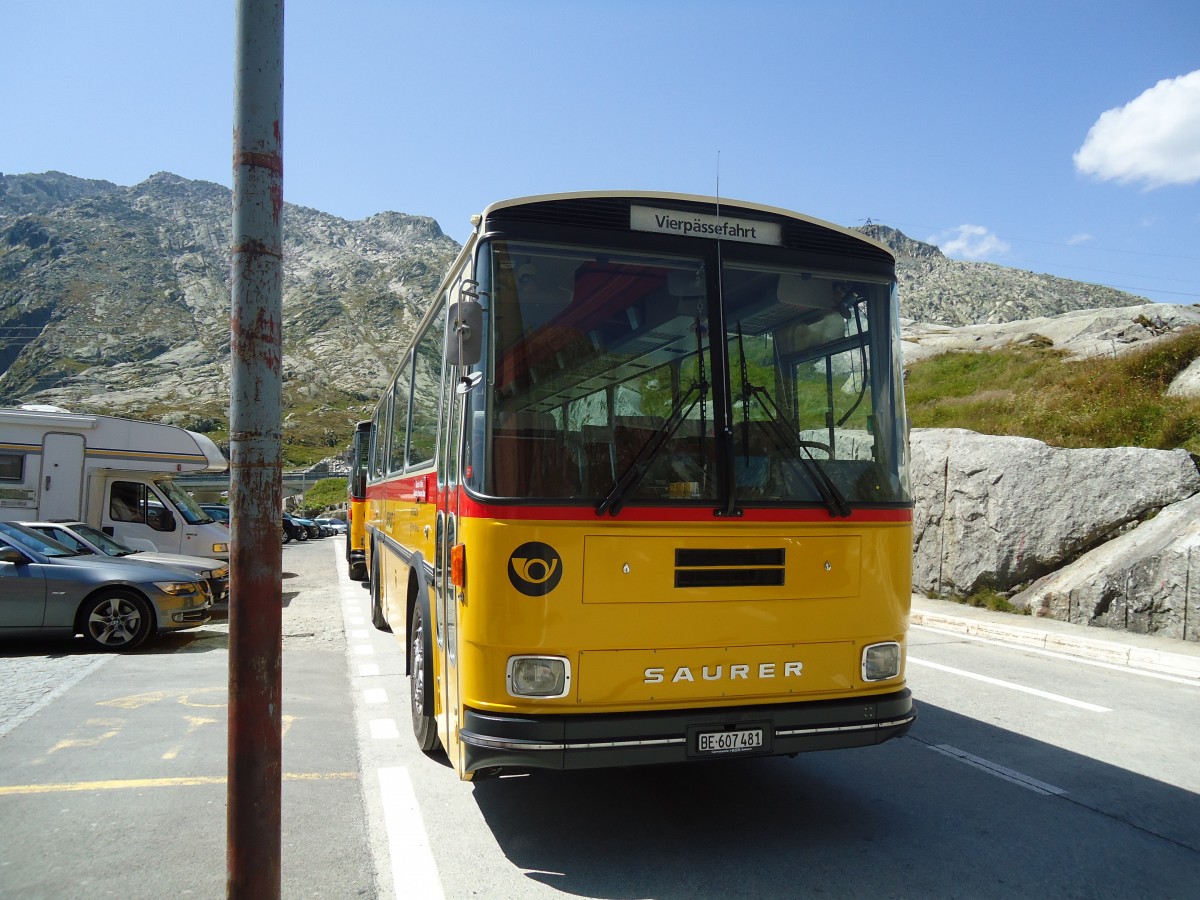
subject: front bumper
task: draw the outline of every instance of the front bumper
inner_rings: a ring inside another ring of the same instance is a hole
[[[211,597],[212,603],[215,604],[227,603],[229,598],[229,580],[228,576],[216,578],[211,578],[207,581]]]
[[[766,756],[874,745],[906,733],[917,717],[909,689],[861,699],[639,713],[537,716],[486,713],[466,708],[460,739],[464,746],[465,772],[494,767],[576,769],[684,762],[704,758],[697,748],[697,734],[704,731],[753,726],[762,728],[765,738],[762,746],[738,755]]]

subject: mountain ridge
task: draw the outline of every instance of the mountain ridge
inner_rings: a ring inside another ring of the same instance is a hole
[[[202,430],[222,430],[229,404],[231,190],[162,171],[131,187],[48,171],[29,175],[0,175],[0,404],[49,403],[77,410],[173,421]],[[353,222],[307,207],[284,203],[284,439],[317,451],[343,445],[355,421],[368,413],[423,313],[426,302],[460,248],[431,217],[386,210]],[[990,264],[961,262],[888,226],[873,224],[857,229],[896,251],[902,316],[919,321],[951,326],[1010,321],[1097,307],[1143,305],[1146,299],[1110,289]]]

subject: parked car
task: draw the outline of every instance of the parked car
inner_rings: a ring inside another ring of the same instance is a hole
[[[232,514],[228,505],[212,503],[200,503],[200,508],[211,518],[217,522],[229,526]]]
[[[33,530],[12,522],[0,522],[0,637],[47,636],[71,637],[80,633],[91,648],[109,651],[134,650],[152,635],[199,626],[210,620],[211,600],[204,581],[187,572],[154,565],[141,564],[77,553]]]
[[[292,540],[307,541],[309,537],[309,532],[306,526],[297,521],[287,513],[283,513],[282,518],[283,537],[282,539],[284,544]]]
[[[309,538],[320,538],[325,536],[322,532],[321,527],[314,521],[305,517],[292,516],[293,520],[301,525],[307,530]]]
[[[335,535],[347,533],[348,528],[346,523],[337,519],[326,517],[319,517],[315,519],[318,524],[329,529]]]
[[[78,552],[95,554],[142,564],[159,564],[194,573],[206,581],[214,604],[227,602],[229,589],[229,565],[225,562],[207,558],[134,549],[84,522],[47,522],[27,521],[22,524]]]

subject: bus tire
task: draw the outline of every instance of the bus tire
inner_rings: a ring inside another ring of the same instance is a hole
[[[414,735],[419,748],[427,754],[436,751],[440,743],[437,733],[436,720],[431,714],[433,696],[432,683],[432,643],[430,634],[426,630],[420,602],[413,609],[409,639],[410,702]]]
[[[378,630],[386,632],[392,631],[383,609],[379,585],[379,570],[377,554],[373,554],[372,572],[369,581],[369,591],[371,606],[371,620],[374,627]]]

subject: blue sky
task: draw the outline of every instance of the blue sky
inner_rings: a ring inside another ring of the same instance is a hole
[[[871,219],[937,244],[950,255],[1115,286],[1163,302],[1200,303],[1200,3],[1190,0],[1063,2],[810,2],[639,0],[460,2],[287,0],[285,37],[284,199],[353,220],[386,210],[433,216],[451,238],[466,239],[471,215],[497,199],[565,190],[640,189],[713,194],[725,197],[782,206],[851,227]],[[0,75],[3,91],[0,171],[10,175],[51,170],[133,186],[159,170],[231,186],[234,0],[40,0],[4,6]]]

